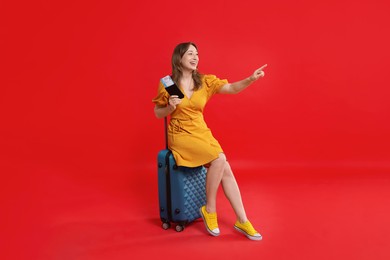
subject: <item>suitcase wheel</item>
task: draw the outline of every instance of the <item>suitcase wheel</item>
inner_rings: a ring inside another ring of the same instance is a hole
[[[169,229],[171,225],[170,224],[169,222],[163,222],[162,224],[162,228],[165,230]]]
[[[175,230],[178,232],[182,232],[184,229],[184,225],[176,225]]]

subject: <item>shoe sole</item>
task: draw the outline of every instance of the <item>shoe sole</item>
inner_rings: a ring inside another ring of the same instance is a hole
[[[220,234],[221,233],[216,233],[210,230],[207,225],[205,218],[202,211],[202,208],[200,208],[200,214],[202,218],[205,225],[207,231],[213,236],[219,236]]]
[[[262,236],[261,235],[259,236],[252,236],[247,233],[243,230],[236,226],[234,226],[235,229],[246,236],[248,239],[256,241],[262,240]]]

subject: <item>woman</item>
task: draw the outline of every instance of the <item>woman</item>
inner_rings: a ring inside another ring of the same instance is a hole
[[[157,119],[170,115],[171,119],[168,128],[168,143],[178,166],[194,167],[207,164],[208,168],[206,179],[206,205],[201,207],[200,212],[208,232],[215,237],[221,233],[218,227],[216,202],[218,188],[221,183],[225,194],[228,199],[237,217],[234,228],[242,233],[252,240],[261,240],[262,236],[253,227],[247,218],[237,183],[222,148],[207,126],[203,118],[203,110],[208,100],[216,93],[225,94],[237,94],[264,75],[263,70],[267,64],[256,70],[251,76],[240,81],[230,83],[226,80],[222,80],[213,75],[201,75],[197,69],[199,60],[197,47],[193,42],[179,43],[175,48],[172,57],[172,79],[184,94],[184,98],[180,99],[175,95],[169,96],[162,83],[160,83],[157,96],[152,101],[156,104],[154,109]]]

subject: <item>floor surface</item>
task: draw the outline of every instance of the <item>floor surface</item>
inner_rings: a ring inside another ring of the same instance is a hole
[[[113,180],[107,176],[73,172],[63,169],[53,169],[32,165],[28,168],[32,174],[21,181],[16,173],[13,177],[18,186],[8,186],[8,190],[2,190],[6,194],[3,236],[2,247],[3,259],[45,259],[66,260],[106,259],[114,260],[174,256],[187,259],[317,259],[390,259],[390,205],[390,177],[386,169],[370,168],[307,168],[297,167],[244,169],[235,173],[240,186],[248,216],[253,224],[263,235],[263,241],[251,241],[233,229],[235,217],[221,189],[218,198],[218,214],[221,233],[220,237],[212,237],[206,233],[203,222],[198,220],[187,226],[183,232],[176,232],[173,228],[163,231],[158,213],[157,178],[154,168],[125,171],[121,174],[115,173]],[[28,170],[19,166],[13,169],[20,172]]]

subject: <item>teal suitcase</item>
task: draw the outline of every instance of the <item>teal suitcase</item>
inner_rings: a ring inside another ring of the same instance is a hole
[[[179,232],[183,231],[186,225],[201,217],[199,211],[200,207],[206,204],[206,196],[205,185],[207,169],[203,166],[195,167],[185,167],[177,166],[171,151],[168,149],[163,149],[158,154],[158,185],[159,207],[160,217],[163,229],[168,229],[171,227],[171,223],[175,223],[175,230]]]
[[[201,217],[199,211],[200,207],[206,204],[205,180],[207,171],[205,167],[201,166],[192,168],[186,167],[181,167],[176,165],[171,151],[167,150],[161,150],[158,154],[158,185],[159,205],[160,217],[163,229],[169,229],[172,223],[176,223],[175,230],[179,232],[183,231],[185,226],[189,223]]]

